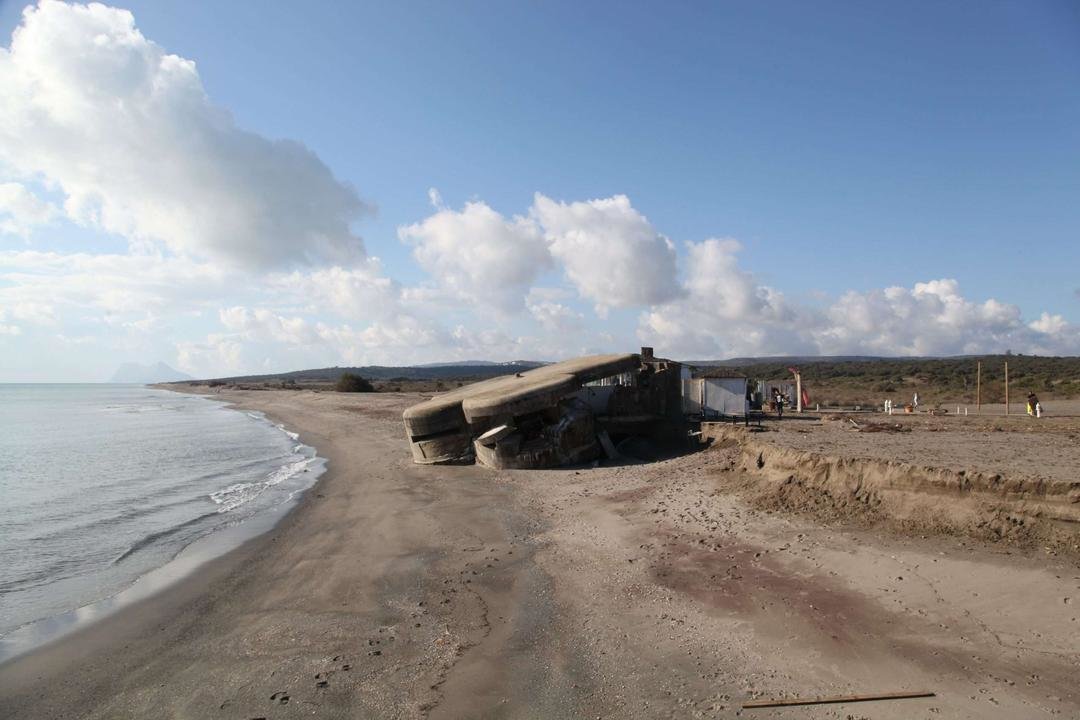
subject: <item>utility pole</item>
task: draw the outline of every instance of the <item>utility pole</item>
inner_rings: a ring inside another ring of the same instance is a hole
[[[977,366],[977,414],[981,414],[981,361],[978,361]]]
[[[1005,388],[1005,415],[1008,416],[1009,414],[1009,391],[1008,368],[1008,363],[1006,360],[1004,364]]]
[[[801,373],[798,368],[789,367],[788,369],[794,376],[796,387],[796,412],[801,413],[804,411],[802,396]]]

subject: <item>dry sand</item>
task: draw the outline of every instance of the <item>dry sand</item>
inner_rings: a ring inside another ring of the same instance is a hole
[[[946,533],[1026,547],[1042,547],[1080,557],[1080,417],[1074,415],[1037,419],[1021,416],[1006,417],[989,413],[980,416],[852,414],[809,415],[750,428],[714,423],[702,426],[706,436],[733,450],[728,467],[740,472],[742,495],[759,508],[799,512],[827,522],[836,520],[917,534]]]
[[[911,464],[1049,480],[1077,481],[1080,474],[1080,401],[1059,401],[1052,404],[1055,414],[1038,419],[1031,418],[1014,405],[1010,417],[1003,416],[1003,406],[987,406],[982,415],[956,415],[954,405],[949,414],[934,417],[927,414],[826,414],[824,423],[799,421],[772,423],[768,426],[780,433],[776,441],[793,448],[847,456],[903,461]],[[896,424],[911,432],[889,433],[859,433],[850,421],[859,423]]]
[[[478,467],[422,467],[411,464],[399,415],[417,396],[267,391],[223,393],[223,397],[285,423],[329,460],[329,471],[279,526],[156,597],[0,668],[0,707],[5,718],[409,718],[508,717],[1027,718],[1080,716],[1080,573],[1074,557],[948,536],[910,536],[759,509],[742,498],[754,477],[740,468],[738,447],[727,445],[658,463],[568,470],[491,472]],[[938,693],[936,698],[786,709],[739,710],[745,698],[925,689]]]

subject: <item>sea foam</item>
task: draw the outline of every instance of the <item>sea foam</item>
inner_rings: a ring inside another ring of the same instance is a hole
[[[210,499],[220,506],[217,512],[222,513],[229,512],[254,499],[266,490],[308,470],[315,458],[305,458],[286,464],[270,473],[263,481],[251,483],[237,483],[209,495]]]

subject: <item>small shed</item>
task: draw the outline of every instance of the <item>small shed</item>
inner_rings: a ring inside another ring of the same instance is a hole
[[[721,367],[712,367],[695,370],[691,374],[691,378],[683,381],[683,405],[685,414],[705,418],[724,416],[744,416],[748,409],[747,399],[748,379],[744,376]]]

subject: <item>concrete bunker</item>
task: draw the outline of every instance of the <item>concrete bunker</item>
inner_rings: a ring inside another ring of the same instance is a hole
[[[585,356],[515,374],[474,383],[429,399],[406,410],[403,418],[414,461],[421,464],[476,462],[494,468],[545,468],[584,463],[604,456],[617,457],[616,444],[631,438],[647,438],[660,444],[676,443],[687,436],[682,409],[682,368],[679,362],[655,358],[651,348],[642,348],[641,353]]]

